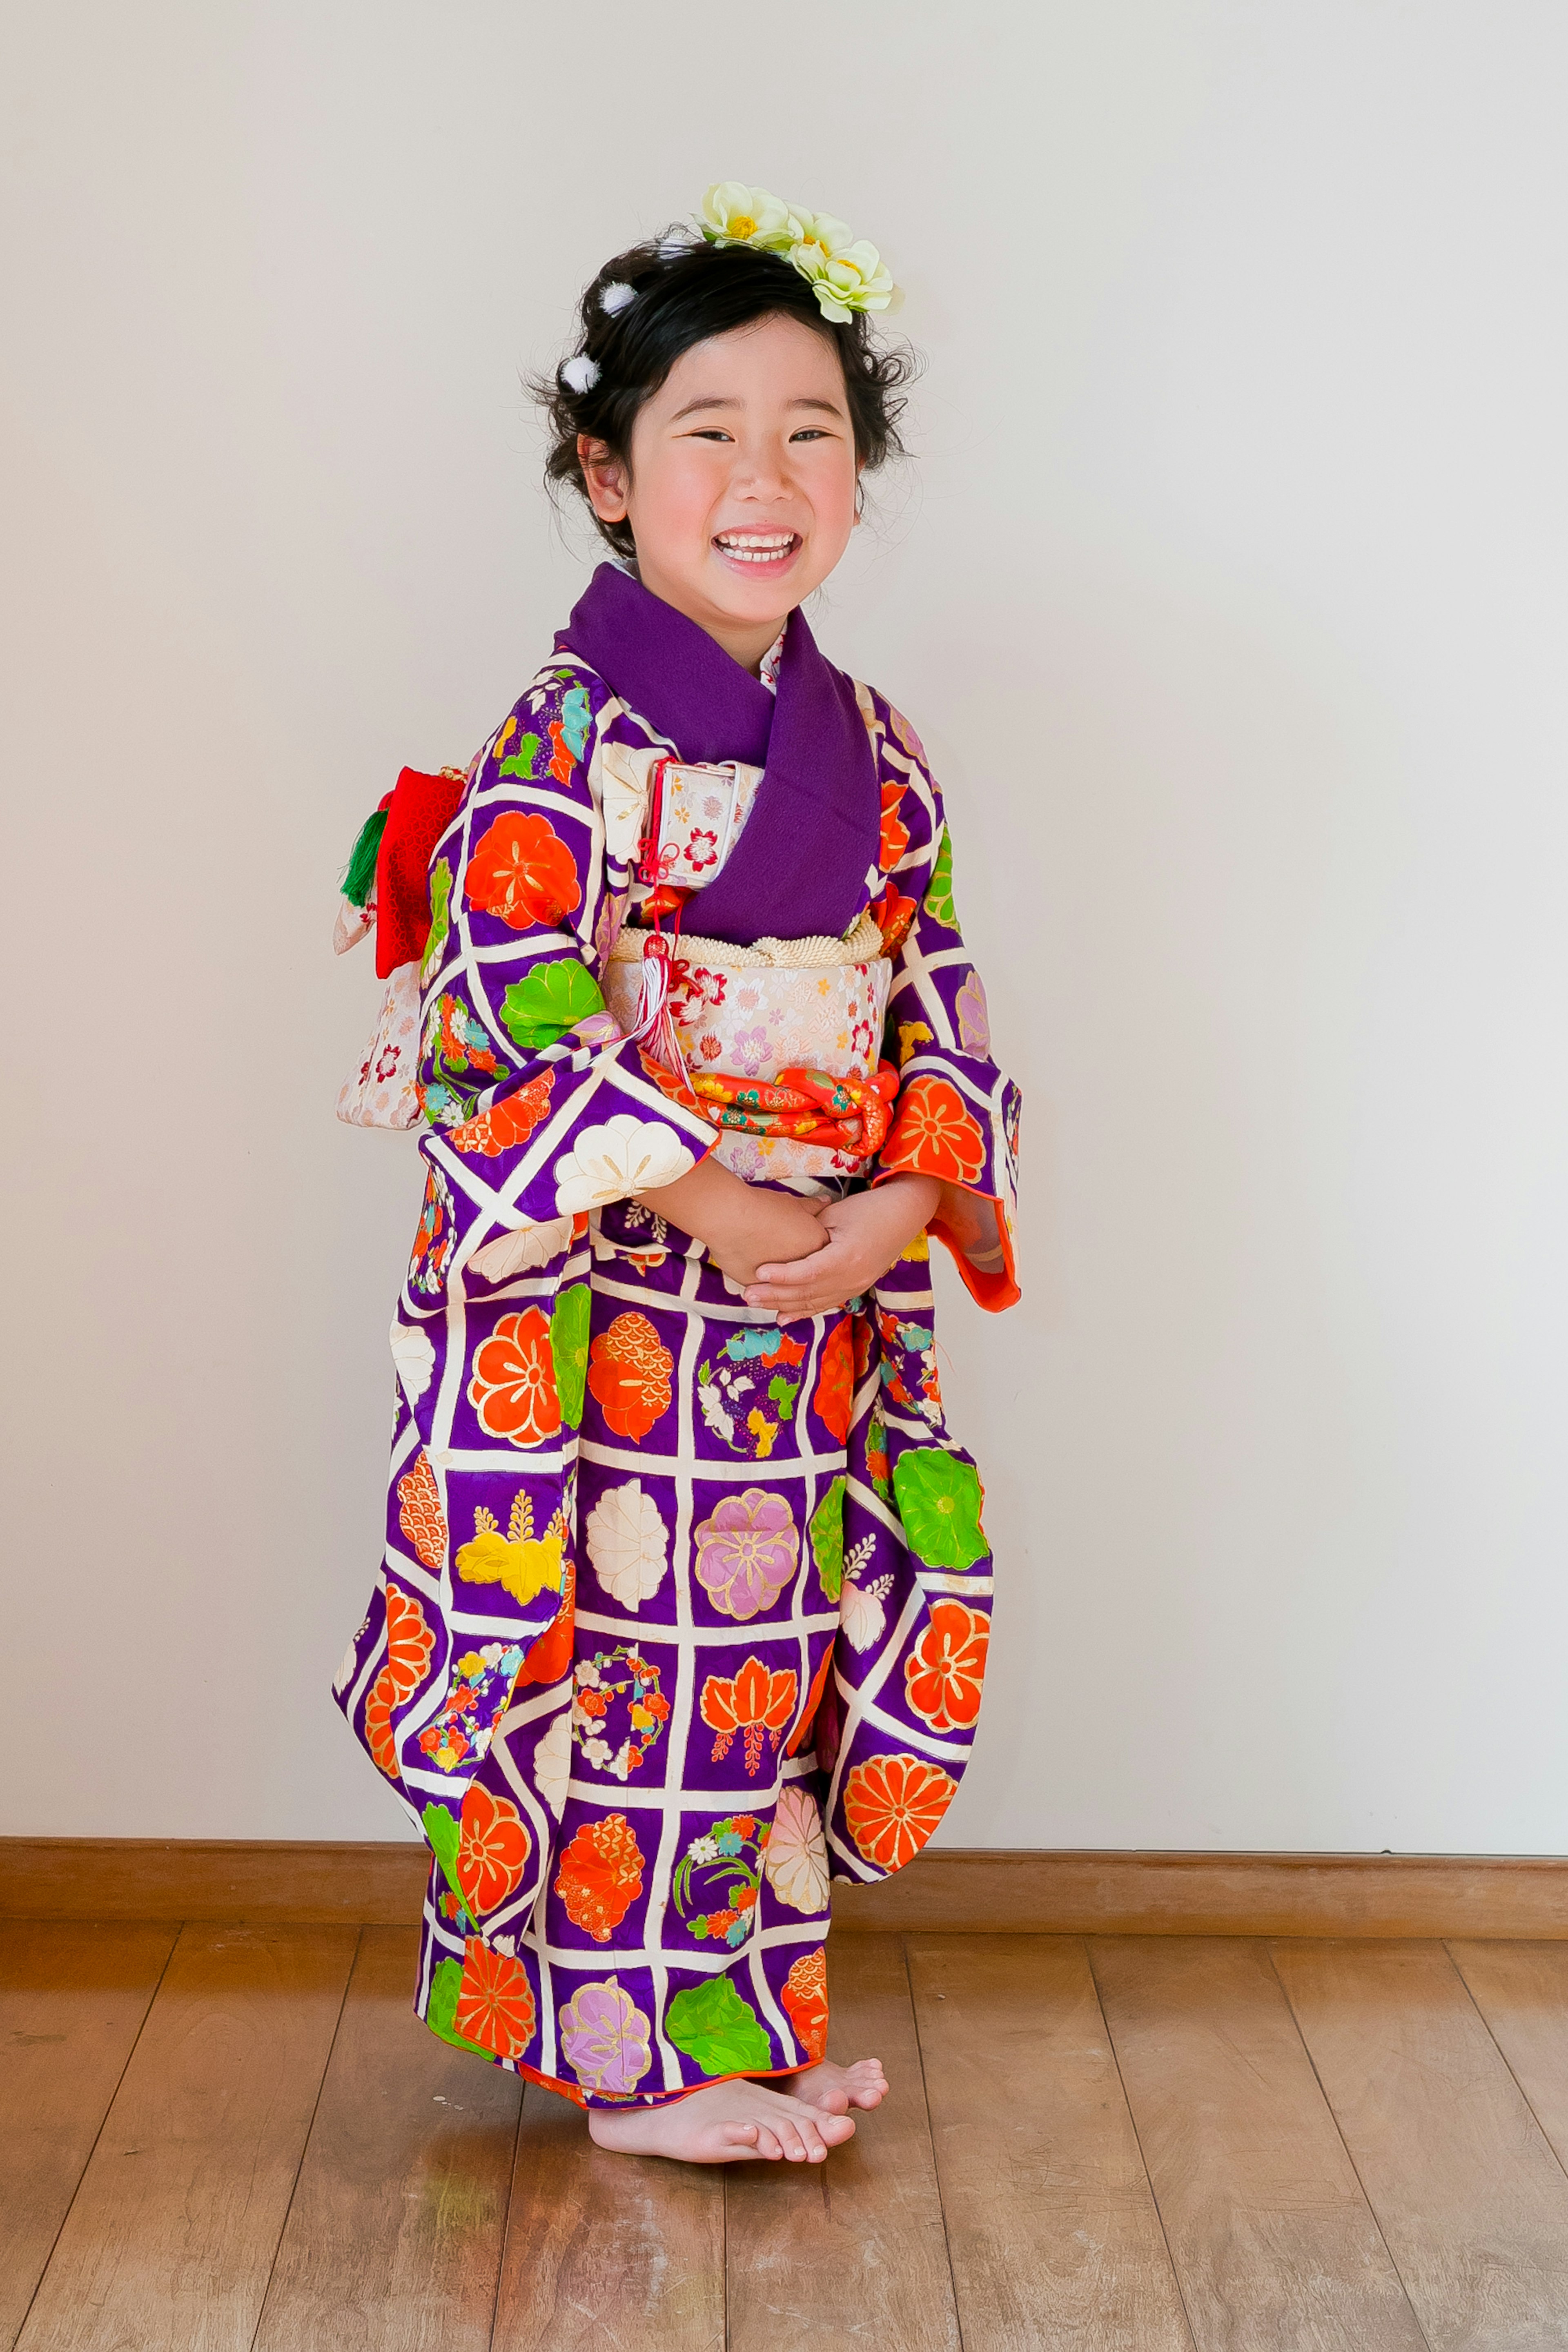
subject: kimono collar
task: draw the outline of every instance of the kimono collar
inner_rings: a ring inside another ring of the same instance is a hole
[[[851,681],[823,657],[799,609],[791,614],[785,630],[775,697],[700,627],[619,569],[602,563],[556,641],[556,650],[576,654],[600,674],[619,698],[674,743],[683,761],[699,764],[738,761],[764,769],[751,814],[721,874],[688,903],[691,930],[743,946],[763,938],[842,937],[861,909],[867,875],[877,860],[880,811],[875,757]]]

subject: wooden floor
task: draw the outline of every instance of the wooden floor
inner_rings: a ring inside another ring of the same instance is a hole
[[[578,2111],[433,2040],[409,2014],[415,1932],[390,1927],[84,1925],[0,1925],[0,2346],[38,2352],[788,2352],[840,2346],[885,2352],[1511,2352],[1568,2341],[1568,1944],[856,1935],[830,1946],[836,2051],[883,2057],[895,2095],[824,2168],[686,2168],[595,2152]]]

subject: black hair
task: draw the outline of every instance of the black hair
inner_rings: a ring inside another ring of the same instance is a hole
[[[577,391],[562,370],[531,386],[548,420],[552,438],[544,472],[552,488],[568,484],[587,499],[576,440],[581,433],[605,444],[613,457],[627,463],[634,421],[645,402],[660,388],[681,353],[702,341],[776,314],[797,320],[832,341],[841,361],[857,457],[870,470],[903,451],[897,423],[905,404],[900,392],[916,372],[909,351],[876,341],[865,313],[837,323],[824,317],[811,283],[784,257],[741,246],[721,247],[675,230],[621,253],[601,268],[580,299],[578,355],[592,362],[597,375],[588,390]],[[628,520],[607,523],[595,515],[596,529],[618,556],[633,561],[636,545]]]

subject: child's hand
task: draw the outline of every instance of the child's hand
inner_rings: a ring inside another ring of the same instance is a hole
[[[710,1155],[681,1179],[636,1196],[672,1224],[705,1244],[710,1260],[739,1286],[756,1279],[759,1260],[792,1261],[825,1248],[826,1234],[814,1206],[794,1194],[747,1184]]]
[[[869,1290],[934,1215],[942,1189],[935,1178],[902,1174],[876,1188],[828,1204],[820,1212],[819,1223],[830,1236],[826,1246],[793,1263],[771,1262],[757,1265],[755,1280],[743,1292],[747,1306],[775,1308],[779,1324],[840,1308],[851,1298]]]

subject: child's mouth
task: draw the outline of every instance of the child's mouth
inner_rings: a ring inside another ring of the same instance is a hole
[[[784,570],[794,559],[803,543],[799,535],[792,531],[755,531],[735,530],[717,534],[711,542],[720,554],[730,562],[749,572],[765,574]]]

